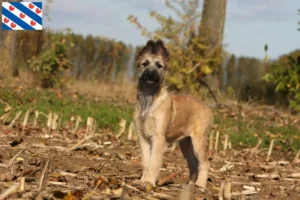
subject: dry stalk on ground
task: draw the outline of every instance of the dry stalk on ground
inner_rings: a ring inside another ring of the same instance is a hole
[[[33,127],[37,127],[38,123],[39,111],[37,110],[35,110],[35,116],[34,120]]]
[[[272,139],[270,144],[267,156],[266,161],[267,163],[270,159],[270,157],[273,149],[274,143],[274,139]]]
[[[219,136],[220,132],[218,130],[216,133],[215,146],[214,145],[215,154],[217,154],[218,150],[219,140]]]
[[[30,110],[32,109],[30,109],[26,111],[23,123],[22,127],[23,126],[24,129],[26,127],[28,123],[29,117],[32,111]]]
[[[52,123],[53,118],[53,114],[52,111],[50,111],[47,116],[48,119],[47,124],[48,129],[51,129],[52,125],[53,121]]]
[[[126,139],[130,140],[133,140],[133,134],[134,124],[131,122],[129,126],[128,133],[128,138]]]
[[[42,191],[45,187],[48,180],[47,181],[48,177],[48,171],[50,160],[51,159],[46,159],[44,166],[42,170],[42,171],[39,181],[38,187],[38,191]]]
[[[228,143],[229,137],[227,133],[225,136],[224,143],[223,152],[223,156],[225,156],[228,145]]]
[[[11,122],[9,125],[9,128],[12,128],[13,126],[19,118],[21,116],[22,112],[23,111],[19,111],[15,117]]]
[[[118,134],[116,136],[117,139],[121,137],[121,135],[125,132],[126,126],[126,120],[122,118],[119,123],[119,128],[120,126]]]

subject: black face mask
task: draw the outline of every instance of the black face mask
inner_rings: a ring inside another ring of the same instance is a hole
[[[150,86],[151,85],[156,85],[160,83],[160,81],[161,83],[159,74],[156,70],[152,70],[146,69],[143,73],[141,77],[140,78],[140,83],[142,83]]]

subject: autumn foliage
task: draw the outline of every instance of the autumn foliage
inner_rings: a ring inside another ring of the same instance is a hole
[[[277,62],[276,62],[271,65],[270,72],[266,74],[263,78],[263,79],[276,85],[275,91],[278,92],[282,92],[287,95],[286,96],[289,103],[290,107],[294,110],[300,111],[300,51],[298,50],[291,52],[289,55],[285,55],[280,57]],[[298,11],[300,15],[300,10],[298,10]],[[300,22],[297,23],[300,24]]]
[[[275,91],[278,92],[283,92],[288,100],[290,107],[295,110],[300,110],[300,56],[296,59],[291,56],[288,56],[287,59],[288,59],[288,63],[287,65],[283,64],[281,64],[286,62],[285,60],[281,63],[279,62],[275,63],[271,65],[270,72],[266,74],[263,78],[266,81],[274,83],[276,86]]]
[[[36,74],[39,79],[41,86],[45,88],[53,87],[62,85],[61,76],[63,71],[67,70],[72,65],[68,57],[68,49],[69,45],[63,35],[53,35],[51,39],[50,48],[46,45],[42,53],[35,57],[29,60],[29,66]]]

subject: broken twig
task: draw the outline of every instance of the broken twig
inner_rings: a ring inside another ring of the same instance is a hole
[[[15,123],[21,115],[22,113],[22,111],[19,111],[15,117],[11,122],[9,125],[9,128],[12,128]]]
[[[45,186],[47,182],[48,174],[48,169],[50,160],[48,158],[46,161],[40,177],[39,182],[38,191],[41,191]]]
[[[182,170],[178,171],[180,172],[175,172],[166,177],[162,179],[158,182],[158,186],[162,186],[163,185],[174,178],[179,175],[184,171]]]
[[[272,139],[270,144],[267,156],[266,162],[268,162],[270,159],[271,154],[273,149],[274,143],[274,139]]]

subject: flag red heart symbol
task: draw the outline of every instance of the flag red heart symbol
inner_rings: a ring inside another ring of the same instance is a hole
[[[13,6],[9,6],[9,10],[12,11],[14,10],[14,7]]]
[[[24,18],[25,16],[25,14],[21,13],[20,14],[20,18]]]
[[[34,5],[30,3],[29,6],[30,9],[33,9],[34,7]]]
[[[10,26],[12,27],[10,28],[15,28],[16,26],[16,24],[12,22]]]
[[[36,9],[36,13],[39,14],[41,13],[41,9],[37,8]]]
[[[36,23],[35,21],[31,20],[30,24],[32,25],[30,26],[34,26]]]
[[[5,18],[4,19],[4,23],[8,23],[9,21],[9,19]]]

